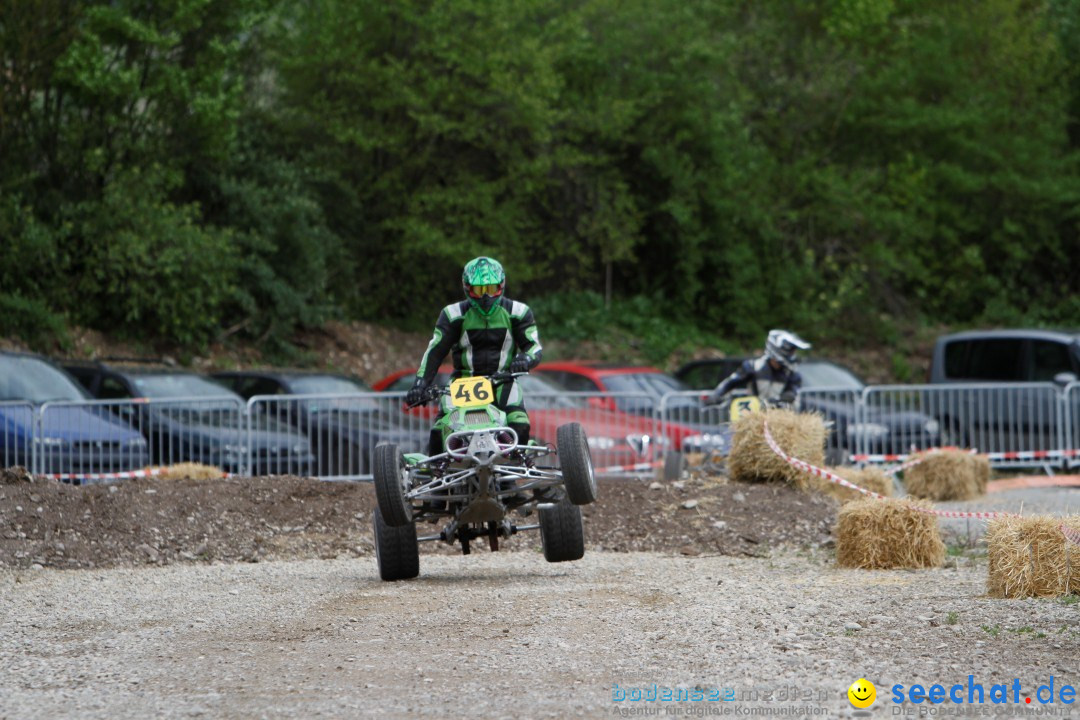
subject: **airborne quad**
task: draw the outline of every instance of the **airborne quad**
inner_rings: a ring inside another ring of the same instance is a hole
[[[443,452],[430,457],[421,453],[402,453],[395,444],[376,446],[373,469],[377,503],[373,526],[380,577],[385,581],[415,578],[419,573],[418,542],[441,540],[452,545],[459,544],[463,554],[469,554],[471,541],[486,537],[492,551],[498,551],[500,540],[524,530],[540,529],[544,556],[549,563],[577,560],[584,555],[584,534],[580,507],[596,500],[596,482],[587,438],[579,423],[568,423],[557,428],[557,449],[531,441],[521,446],[503,411],[492,404],[497,385],[511,381],[512,373],[454,379],[448,387],[430,387],[421,404],[439,399],[445,412],[435,426],[442,434]],[[417,522],[446,523],[438,534],[417,537]],[[537,524],[514,525],[512,515],[527,516],[536,510]]]

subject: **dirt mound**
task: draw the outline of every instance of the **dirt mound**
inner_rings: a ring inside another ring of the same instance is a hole
[[[327,482],[290,476],[224,479],[219,481],[137,479],[109,485],[72,486],[52,481],[26,482],[23,474],[11,474],[20,481],[8,485],[6,473],[0,488],[0,566],[76,568],[183,562],[256,562],[266,559],[322,558],[373,553],[371,525],[374,497],[371,485]],[[639,480],[603,480],[598,504],[585,508],[587,542],[591,548],[615,551],[647,550],[701,554],[764,554],[768,547],[782,543],[809,545],[827,542],[836,507],[834,501],[778,485],[726,485],[704,480],[662,485]],[[539,548],[538,533],[516,536],[506,547],[514,550]],[[448,546],[437,543],[423,545],[426,551],[453,552]],[[421,534],[433,532],[435,526],[422,525]]]

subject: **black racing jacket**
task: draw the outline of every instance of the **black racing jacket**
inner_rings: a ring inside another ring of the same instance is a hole
[[[713,399],[718,400],[735,389],[746,388],[751,394],[774,403],[786,392],[796,393],[801,389],[802,377],[798,371],[789,369],[781,365],[777,370],[768,361],[768,357],[764,355],[755,359],[748,359],[733,373],[718,385],[711,395]]]

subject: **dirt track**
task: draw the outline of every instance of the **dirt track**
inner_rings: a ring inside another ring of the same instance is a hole
[[[453,557],[425,555],[420,580],[390,584],[377,580],[373,558],[63,571],[0,570],[0,598],[6,613],[0,625],[0,718],[469,716],[474,717],[599,717],[643,703],[613,702],[614,687],[731,688],[732,702],[666,703],[695,713],[710,707],[814,707],[832,716],[853,714],[843,690],[861,676],[878,685],[877,716],[890,715],[889,686],[962,682],[972,673],[985,686],[1018,678],[1027,693],[1050,678],[1077,686],[1080,631],[1078,608],[1055,600],[1007,601],[982,598],[985,567],[913,572],[864,572],[835,570],[826,555],[779,553],[772,558],[690,557],[635,553],[591,553],[580,563],[548,565],[538,553],[520,552]],[[795,687],[810,700],[771,700]]]

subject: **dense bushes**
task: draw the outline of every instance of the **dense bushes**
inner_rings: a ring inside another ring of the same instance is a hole
[[[505,261],[514,291],[547,315],[547,336],[596,337],[614,324],[656,349],[724,338],[756,341],[763,327],[788,324],[820,339],[887,339],[894,323],[928,317],[947,322],[1075,322],[1080,194],[1078,159],[1080,92],[1080,2],[995,0],[964,4],[911,0],[617,1],[492,3],[481,0],[171,2],[15,0],[0,26],[0,330],[40,341],[72,322],[138,337],[167,338],[192,347],[233,332],[271,341],[287,340],[294,328],[338,316],[429,326],[438,307],[457,294],[458,268],[471,256],[487,252]]]

